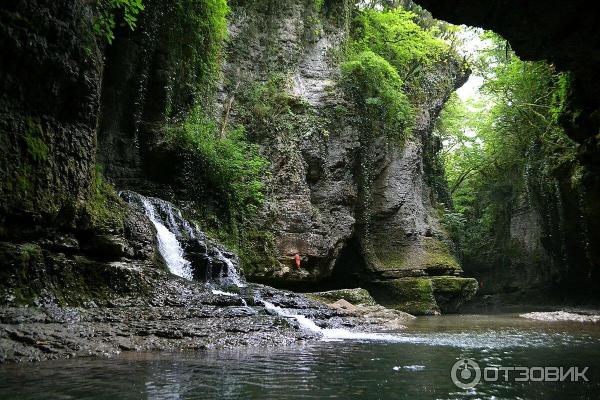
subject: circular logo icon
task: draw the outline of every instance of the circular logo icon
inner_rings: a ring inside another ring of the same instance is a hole
[[[460,359],[452,366],[451,373],[451,377],[454,384],[458,387],[462,389],[469,389],[474,387],[480,382],[481,378],[481,370],[478,364],[474,360],[470,359]]]

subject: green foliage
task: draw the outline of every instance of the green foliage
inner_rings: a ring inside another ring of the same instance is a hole
[[[251,114],[253,118],[262,123],[272,123],[276,120],[287,115],[296,113],[297,114],[301,113],[307,108],[307,104],[301,99],[295,96],[289,95],[288,78],[283,74],[273,74],[266,82],[250,85],[248,89],[241,94],[240,101]]]
[[[428,65],[440,60],[448,48],[443,41],[434,37],[432,33],[421,28],[414,20],[416,15],[410,12],[399,9],[382,12],[369,9],[358,13],[353,22],[353,34],[352,51],[356,53],[367,51],[372,51],[385,59],[393,66],[404,81],[408,81],[418,68]]]
[[[510,220],[513,210],[528,203],[548,215],[556,212],[556,198],[549,199],[547,194],[555,192],[555,182],[559,172],[576,167],[576,146],[566,135],[558,122],[568,90],[568,78],[556,72],[552,66],[542,62],[526,62],[519,60],[501,38],[487,34],[492,43],[480,56],[475,65],[477,73],[485,78],[481,89],[482,95],[478,102],[462,102],[456,96],[448,102],[440,117],[436,131],[446,145],[443,156],[454,208],[446,214],[445,220],[452,234],[459,242],[466,258],[490,261],[504,247],[511,246],[509,239]]]
[[[93,183],[90,196],[85,205],[85,210],[90,220],[90,225],[97,229],[109,231],[122,230],[127,207],[118,195],[113,186],[103,178],[102,165],[97,165],[94,172]]]
[[[122,21],[122,24],[128,27],[132,30],[136,29],[137,18],[140,12],[145,10],[141,0],[97,0],[96,6],[97,10],[97,16],[93,27],[96,34],[102,37],[110,44],[115,39],[114,32],[118,21]]]
[[[43,130],[39,119],[27,118],[26,121],[27,126],[24,137],[28,153],[33,160],[33,161],[38,162],[45,160],[48,154],[48,148],[42,138]]]
[[[247,141],[243,126],[229,132],[226,136],[220,137],[215,122],[196,109],[181,126],[169,127],[166,131],[166,139],[169,145],[186,152],[191,158],[191,167],[198,170],[185,171],[186,175],[192,179],[188,184],[193,184],[193,179],[199,173],[214,193],[223,196],[222,201],[227,203],[230,210],[243,216],[252,214],[261,206],[264,199],[264,186],[261,178],[266,174],[268,163],[266,159],[260,155],[258,146]]]
[[[269,77],[268,81],[256,83],[244,83],[236,97],[238,118],[245,126],[252,140],[259,142],[267,138],[273,138],[277,136],[291,140],[301,134],[316,129],[318,125],[306,101],[299,97],[290,94],[290,78],[283,74],[276,73]]]
[[[211,107],[210,102],[219,79],[223,43],[227,37],[227,17],[229,10],[226,0],[178,0],[171,6],[175,9],[170,23],[172,31],[169,41],[170,51],[175,69],[169,73],[176,78],[172,83],[172,92],[169,107],[167,114],[181,110],[185,104],[197,104],[205,108]]]
[[[417,106],[426,85],[423,81],[424,73],[436,63],[446,59],[449,53],[449,48],[443,41],[435,37],[433,31],[422,28],[415,21],[416,15],[401,8],[379,10],[367,8],[357,11],[351,26],[351,39],[346,60],[342,65],[342,85],[360,110],[362,131],[403,139],[412,125],[413,113],[411,103]]]
[[[316,13],[320,13],[322,11],[325,1],[326,0],[314,0],[314,8]]]
[[[366,50],[353,56],[342,65],[342,83],[345,89],[351,96],[359,109],[363,130],[370,132],[380,132],[391,138],[402,139],[412,117],[412,108],[402,89],[403,83],[394,67],[386,60],[371,51]]]

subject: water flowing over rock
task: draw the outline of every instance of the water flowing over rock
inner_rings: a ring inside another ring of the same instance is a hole
[[[195,224],[191,223],[183,217],[181,211],[169,202],[158,198],[146,197],[132,191],[124,191],[119,194],[132,206],[136,208],[147,216],[156,228],[160,252],[169,268],[170,272],[185,279],[243,286],[240,276],[239,263],[237,256],[206,236]]]

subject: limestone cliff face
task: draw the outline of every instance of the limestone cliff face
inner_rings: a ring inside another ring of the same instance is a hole
[[[230,99],[236,99],[230,111],[235,121],[247,106],[236,92],[236,88],[268,81],[273,75],[282,74],[286,80],[281,89],[303,106],[291,116],[283,115],[272,133],[254,132],[271,162],[271,175],[267,182],[268,198],[262,218],[265,227],[274,233],[277,263],[266,270],[251,270],[252,277],[263,279],[277,278],[286,281],[311,280],[322,279],[330,274],[336,259],[347,239],[351,236],[355,220],[354,210],[357,196],[357,188],[354,177],[360,143],[357,132],[341,110],[346,110],[348,105],[334,84],[339,74],[334,52],[340,49],[345,38],[344,21],[348,17],[341,6],[327,10],[332,15],[338,15],[339,19],[321,19],[312,2],[284,1],[258,5],[250,1],[232,5],[228,58],[224,70],[226,83],[222,97],[224,105]],[[303,269],[299,273],[291,271],[293,257],[297,253],[303,257]]]
[[[429,183],[442,172],[427,170],[426,165],[436,159],[436,150],[430,151],[436,139],[432,135],[433,124],[450,93],[466,79],[466,73],[455,60],[447,63],[441,63],[429,72],[426,80],[428,87],[427,97],[417,107],[416,123],[412,136],[403,146],[392,145],[382,146],[376,141],[369,151],[378,155],[377,160],[372,168],[374,178],[371,189],[370,201],[367,207],[368,214],[364,235],[361,240],[369,265],[382,277],[390,278],[407,276],[456,274],[460,273],[460,267],[452,255],[452,245],[439,221],[443,198]]]
[[[365,285],[377,292],[385,291],[390,279],[439,275],[458,275],[461,271],[439,219],[442,198],[430,184],[433,172],[428,166],[435,157],[436,144],[431,132],[434,121],[450,93],[466,79],[466,72],[457,60],[440,63],[428,72],[426,97],[417,104],[416,126],[406,143],[391,142],[385,138],[361,133],[356,124],[356,111],[338,86],[339,62],[335,55],[344,47],[349,15],[342,2],[327,2],[324,10],[315,10],[313,3],[284,1],[275,8],[257,5],[251,2],[236,2],[232,7],[230,22],[230,40],[221,96],[222,113],[227,115],[229,123],[246,122],[249,106],[245,101],[242,88],[270,81],[273,76],[284,77],[279,89],[297,106],[286,115],[265,125],[250,125],[251,133],[261,143],[263,153],[271,162],[271,176],[267,179],[268,197],[259,224],[273,234],[276,263],[265,266],[245,265],[249,278],[292,287],[339,286]],[[432,298],[428,311],[439,310],[433,298],[431,280],[426,280]],[[302,257],[301,269],[296,269],[293,260],[296,253]],[[391,303],[398,303],[398,295],[390,295]]]
[[[54,2],[16,1],[3,4],[0,14],[0,50],[3,60],[0,66],[0,224],[0,240],[18,235],[32,233],[46,226],[75,226],[90,195],[95,165],[95,126],[99,103],[99,89],[101,73],[101,56],[92,33],[92,9],[82,1],[58,1]]]
[[[160,147],[162,126],[169,120],[185,114],[195,102],[191,90],[197,77],[180,67],[196,61],[180,46],[185,35],[177,25],[180,9],[164,2],[148,0],[136,32],[119,31],[114,45],[104,48],[92,33],[93,9],[84,1],[63,2],[19,1],[1,10],[1,54],[13,54],[18,61],[0,66],[3,87],[2,120],[0,259],[5,267],[0,272],[4,282],[0,301],[33,304],[44,293],[64,304],[106,299],[116,290],[144,292],[143,273],[164,268],[148,218],[126,207],[95,170],[102,163],[107,177],[120,189],[134,189],[163,198],[184,200],[187,189],[178,176],[186,157]],[[313,1],[231,1],[230,36],[215,116],[224,126],[242,122],[271,163],[271,175],[265,178],[268,199],[256,222],[258,230],[269,234],[273,243],[258,243],[275,259],[245,266],[248,278],[290,286],[355,286],[363,283],[399,307],[420,312],[452,311],[461,300],[453,295],[472,291],[472,282],[429,279],[434,275],[452,276],[461,273],[437,216],[441,197],[431,184],[434,173],[431,168],[436,146],[430,127],[449,94],[465,75],[456,61],[441,63],[429,72],[426,95],[419,103],[415,130],[403,144],[359,131],[354,108],[338,86],[340,54],[347,36],[351,8],[345,1],[326,1],[320,10]],[[267,115],[251,101],[253,91],[267,85],[276,86],[280,104]],[[302,268],[294,271],[292,261],[295,254],[302,255]]]

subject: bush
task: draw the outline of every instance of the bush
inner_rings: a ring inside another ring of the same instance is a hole
[[[444,54],[448,53],[448,46],[441,40],[437,38],[429,31],[425,30],[415,23],[415,14],[398,8],[390,11],[365,10],[358,13],[353,22],[353,29],[351,49],[352,53],[360,53],[366,51],[371,51],[385,59],[395,68],[402,80],[408,83],[414,81],[420,68],[441,60]],[[412,86],[419,86],[417,82]]]
[[[412,118],[412,109],[407,97],[402,90],[403,84],[395,68],[390,65],[388,61],[371,51],[363,51],[342,64],[342,84],[360,110],[360,114],[362,119],[363,131],[380,132],[390,138],[402,139]]]
[[[184,172],[190,185],[194,185],[194,179],[203,179],[215,194],[225,196],[222,200],[228,204],[228,208],[240,216],[252,214],[261,206],[264,199],[264,186],[261,179],[267,172],[268,161],[260,155],[258,146],[247,141],[244,128],[239,127],[220,137],[215,122],[206,116],[199,110],[195,110],[181,126],[167,128],[166,139],[168,144],[188,154],[190,161],[186,166],[188,170]]]
[[[94,22],[94,32],[105,39],[110,45],[115,38],[114,30],[119,19],[118,14],[122,18],[123,24],[134,30],[136,26],[138,14],[145,9],[141,0],[98,0],[96,4],[97,12],[98,16]]]

